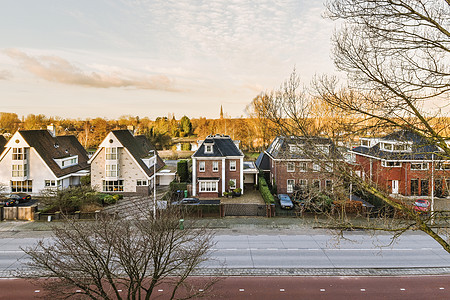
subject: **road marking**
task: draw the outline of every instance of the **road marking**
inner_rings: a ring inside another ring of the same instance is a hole
[[[361,292],[365,292],[366,290],[365,289],[361,289]]]
[[[280,292],[285,292],[285,289],[280,289]]]
[[[244,292],[244,289],[239,289],[240,292]]]
[[[228,248],[224,250],[231,251],[235,251],[238,249],[234,248]]]
[[[321,249],[315,248],[309,248],[305,250],[312,251],[318,251]]]
[[[421,248],[421,250],[434,250],[431,248]]]
[[[278,248],[268,248],[265,250],[272,251],[278,251]]]
[[[320,289],[321,292],[325,292],[325,289]]]
[[[300,249],[296,248],[289,248],[286,250],[291,251],[297,251]]]
[[[407,289],[403,288],[400,288],[401,291],[405,291]]]

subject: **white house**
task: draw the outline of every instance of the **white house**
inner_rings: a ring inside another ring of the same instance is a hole
[[[145,136],[135,136],[128,130],[116,130],[109,133],[102,142],[97,150],[89,160],[91,167],[91,184],[94,189],[109,193],[132,194],[150,195],[155,181],[155,173],[164,167],[164,163],[154,148]]]
[[[4,192],[24,192],[33,195],[39,195],[44,189],[53,188],[65,188],[71,186],[80,184],[80,177],[85,176],[89,174],[89,169],[87,153],[75,136],[55,136],[54,127],[50,127],[50,131],[46,130],[20,130],[16,132],[6,144],[3,151],[0,156],[0,183],[4,188]]]

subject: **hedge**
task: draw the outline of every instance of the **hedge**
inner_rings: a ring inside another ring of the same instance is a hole
[[[172,181],[170,184],[170,188],[172,191],[183,190],[187,190],[187,183],[185,182],[180,182],[180,183]]]
[[[275,203],[275,200],[268,186],[266,181],[263,177],[259,177],[259,182],[258,180],[259,186],[259,190],[266,204],[271,204]]]

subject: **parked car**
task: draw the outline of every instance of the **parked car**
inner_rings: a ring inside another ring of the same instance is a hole
[[[284,194],[280,194],[279,193],[278,198],[280,202],[280,205],[282,209],[291,209],[295,206],[294,205],[289,196],[290,195]]]
[[[184,198],[178,201],[176,201],[172,202],[172,205],[198,205],[200,204],[200,200],[198,198],[192,197],[188,197],[190,198]]]
[[[431,205],[429,201],[425,199],[420,199],[416,200],[413,206],[414,211],[415,211],[418,213],[427,213],[430,211],[430,207]]]
[[[29,194],[23,193],[14,193],[7,195],[8,200],[9,199],[14,200],[18,203],[26,202],[27,201],[31,199],[31,196]]]
[[[16,200],[15,199],[11,199],[3,196],[0,196],[0,204],[6,206],[14,206],[16,204]]]

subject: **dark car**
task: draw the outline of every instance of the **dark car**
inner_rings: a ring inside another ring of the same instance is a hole
[[[290,195],[284,194],[280,194],[279,193],[278,198],[280,201],[280,205],[282,209],[291,209],[295,206],[294,205],[289,196]]]
[[[172,202],[172,205],[198,205],[200,204],[200,200],[198,198],[192,197],[188,197],[190,198],[184,198],[181,200]]]
[[[23,193],[15,193],[7,195],[7,198],[11,200],[15,200],[18,204],[19,203],[25,202],[31,199],[31,196],[29,194]]]

